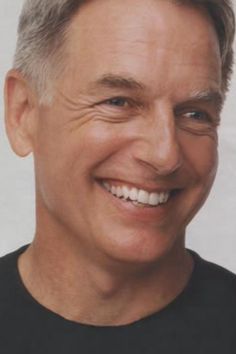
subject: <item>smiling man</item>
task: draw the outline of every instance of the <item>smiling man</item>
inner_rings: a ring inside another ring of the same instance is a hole
[[[234,17],[230,2],[225,0],[178,0],[96,0],[88,1],[56,0],[27,0],[24,6],[20,21],[18,41],[13,69],[7,74],[5,87],[6,129],[13,149],[20,157],[33,153],[35,164],[36,196],[36,232],[32,244],[0,259],[0,294],[1,352],[7,353],[113,353],[152,354],[156,353],[233,354],[236,350],[236,276],[223,268],[204,260],[194,252],[185,248],[185,231],[188,224],[206,200],[214,180],[217,168],[217,128],[232,69],[232,45],[234,33]]]

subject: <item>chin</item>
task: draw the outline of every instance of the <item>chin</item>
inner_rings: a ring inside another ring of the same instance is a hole
[[[144,232],[139,231],[127,234],[123,233],[123,237],[120,237],[120,233],[117,237],[113,233],[113,237],[106,240],[106,242],[100,245],[100,249],[111,259],[115,261],[120,263],[140,265],[145,264],[149,264],[157,262],[167,255],[172,250],[176,249],[182,246],[183,248],[183,237],[177,238],[176,239],[176,235],[163,233],[159,232],[152,232],[142,231]]]

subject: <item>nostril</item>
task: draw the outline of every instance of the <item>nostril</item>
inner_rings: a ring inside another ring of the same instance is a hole
[[[138,161],[147,166],[157,173],[161,175],[168,175],[172,174],[178,170],[182,166],[183,162],[183,156],[181,147],[179,144],[175,131],[168,130],[168,128],[161,127],[159,128],[163,130],[158,132],[155,128],[155,135],[153,131],[150,135],[144,137],[142,142],[137,148],[135,152],[135,156]]]
[[[182,159],[178,159],[180,160],[173,162],[168,161],[160,160],[147,161],[139,159],[139,163],[149,169],[156,174],[162,176],[167,176],[172,174],[176,172],[181,168],[182,164],[183,164]]]

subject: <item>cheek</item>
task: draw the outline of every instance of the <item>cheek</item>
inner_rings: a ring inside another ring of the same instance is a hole
[[[116,125],[98,122],[93,122],[89,125],[76,134],[76,131],[74,137],[71,137],[71,153],[73,157],[74,162],[78,161],[78,168],[81,170],[96,168],[96,166],[102,163],[111,156],[122,149],[125,145],[126,138],[124,133],[123,135],[122,129]]]
[[[200,179],[203,178],[208,179],[211,181],[214,179],[216,172],[218,164],[218,151],[217,146],[218,146],[216,133],[211,136],[205,135],[207,136],[185,136],[181,141],[181,147],[184,157],[191,168]]]

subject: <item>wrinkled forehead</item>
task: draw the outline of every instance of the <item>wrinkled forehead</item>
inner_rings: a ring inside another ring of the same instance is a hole
[[[71,53],[75,52],[77,47],[81,45],[81,54],[83,54],[84,47],[94,46],[98,49],[96,44],[100,44],[100,51],[107,48],[112,50],[117,48],[119,42],[123,42],[127,41],[128,45],[140,44],[140,45],[148,43],[154,46],[161,46],[164,42],[171,47],[176,47],[180,46],[191,49],[198,46],[215,46],[215,52],[219,51],[219,45],[217,35],[213,24],[206,11],[199,7],[183,4],[179,1],[165,0],[134,0],[119,1],[105,0],[93,0],[84,5],[72,20],[68,30],[68,43],[71,48]]]
[[[83,2],[82,4],[72,18],[70,27],[79,26],[87,29],[88,30],[94,27],[101,27],[110,29],[118,24],[122,26],[122,24],[126,26],[127,20],[130,22],[130,26],[142,24],[143,25],[148,24],[152,25],[156,23],[160,29],[161,25],[165,29],[164,25],[174,28],[175,30],[178,19],[178,28],[184,27],[185,31],[187,26],[192,27],[191,19],[193,14],[200,20],[198,25],[208,22],[208,25],[212,32],[216,32],[213,20],[204,6],[191,0],[110,0],[92,0]],[[172,23],[171,19],[175,18],[175,21]]]
[[[213,81],[220,81],[221,69],[220,53],[218,41],[214,28],[206,13],[200,9],[190,6],[176,5],[174,1],[152,0],[135,0],[118,1],[100,0],[94,0],[81,8],[80,12],[74,17],[69,29],[67,45],[68,57],[68,66],[71,70],[73,75],[79,77],[80,81],[85,81],[90,76],[100,76],[108,72],[112,72],[116,74],[125,73],[135,77],[139,75],[138,80],[150,84],[158,77],[162,82],[170,80],[181,71],[181,75],[190,75],[190,68],[192,77],[196,79],[197,76],[209,78]]]

